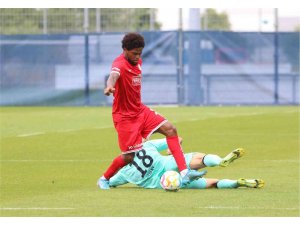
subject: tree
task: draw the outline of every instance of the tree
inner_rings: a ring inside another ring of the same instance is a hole
[[[45,26],[47,33],[80,33],[84,32],[83,22],[84,23],[84,8],[52,8],[46,9],[24,8],[15,8],[7,9],[7,8],[0,9],[0,34],[42,34]],[[105,8],[101,9],[89,9],[89,32],[96,32],[96,19],[100,18],[100,30],[106,32],[111,32],[115,31],[119,32],[126,31],[144,31],[150,29],[150,24],[151,14],[153,17],[153,28],[157,30],[162,26],[156,20],[156,16],[157,10],[148,8]],[[100,17],[97,17],[97,12],[99,13]]]
[[[1,8],[0,11],[0,33],[3,34],[25,34],[40,33],[39,23],[39,19],[40,21],[42,17],[42,11],[36,10],[38,9],[18,8]]]
[[[154,10],[154,25],[153,29],[157,30],[161,28],[161,24],[156,21],[156,16],[157,10],[155,9],[144,8],[124,9],[108,9],[104,8],[106,9],[101,9],[101,30],[106,31],[142,31],[149,30],[150,28],[151,10]]]
[[[217,13],[217,12],[215,9],[209,8],[202,14],[201,19],[201,25],[203,29],[208,30],[217,30],[230,31],[231,27],[231,25],[229,19],[229,18],[226,12]]]

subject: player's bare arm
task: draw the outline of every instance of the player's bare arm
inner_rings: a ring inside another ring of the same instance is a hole
[[[109,77],[107,81],[107,86],[104,90],[104,95],[110,96],[109,95],[115,92],[115,85],[120,75],[118,74],[120,73],[115,72],[111,72]]]

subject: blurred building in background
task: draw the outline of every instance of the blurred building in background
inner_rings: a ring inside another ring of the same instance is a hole
[[[296,31],[300,31],[300,16],[298,17],[287,17],[279,18],[279,31],[286,32]]]

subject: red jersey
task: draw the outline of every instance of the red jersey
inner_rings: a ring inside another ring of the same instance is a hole
[[[128,62],[123,53],[113,61],[112,65],[111,72],[115,72],[119,73],[119,78],[116,83],[115,88],[112,112],[114,117],[134,117],[141,112],[144,105],[141,102],[141,89],[142,71],[141,69],[142,61],[140,58],[137,65],[133,65]]]

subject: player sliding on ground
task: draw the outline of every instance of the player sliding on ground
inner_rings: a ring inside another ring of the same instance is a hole
[[[143,149],[137,152],[132,163],[124,167],[109,180],[109,186],[114,187],[128,183],[132,183],[145,188],[161,188],[160,183],[160,179],[163,173],[170,170],[178,171],[177,168],[176,163],[172,155],[164,156],[159,153],[160,152],[168,149],[166,139],[158,139],[156,140],[148,141],[143,144]],[[208,167],[213,167],[218,166],[225,167],[237,159],[244,155],[244,149],[238,148],[229,153],[229,154],[222,159],[219,155],[199,153],[196,152],[184,154],[187,164],[190,169],[196,170]],[[242,178],[235,180],[226,179],[200,178],[182,186],[182,188],[196,189],[215,188],[236,188],[241,187],[256,188],[260,188],[264,186],[264,181],[260,179],[246,179]],[[206,171],[201,171],[202,176],[206,174]]]

